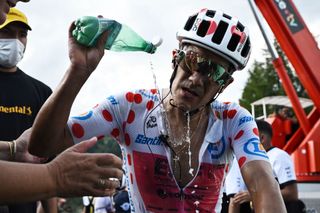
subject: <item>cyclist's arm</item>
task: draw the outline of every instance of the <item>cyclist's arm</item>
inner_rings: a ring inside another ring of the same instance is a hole
[[[255,160],[256,161],[251,161],[247,163],[241,168],[241,172],[248,189],[252,198],[255,210],[255,212],[260,213],[276,212],[281,213],[286,211],[283,200],[281,196],[280,189],[278,184],[273,176],[272,170],[270,165],[267,161]]]
[[[38,114],[33,127],[29,149],[30,153],[40,156],[51,156],[52,154],[56,154],[60,152],[73,144],[71,135],[66,124],[67,123],[71,107],[75,99],[81,88],[99,63],[104,54],[104,45],[107,35],[105,32],[95,47],[89,48],[79,45],[72,36],[72,31],[75,25],[71,25],[69,31],[69,51],[70,65],[64,77],[56,89],[45,103]]]

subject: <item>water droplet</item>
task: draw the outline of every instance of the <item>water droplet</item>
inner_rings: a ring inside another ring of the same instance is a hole
[[[160,36],[157,36],[153,38],[151,43],[155,46],[158,47],[162,44],[163,40]]]
[[[189,175],[190,173],[193,177],[194,176],[193,171],[194,173],[194,169],[192,168],[189,169]]]

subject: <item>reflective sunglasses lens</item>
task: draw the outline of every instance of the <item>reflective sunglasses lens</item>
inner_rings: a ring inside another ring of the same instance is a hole
[[[196,53],[192,51],[190,51],[185,53],[184,57],[181,61],[180,65],[184,70],[188,72],[197,71],[203,75],[207,76],[212,80],[220,85],[223,85],[230,77],[230,76],[226,71],[224,67],[220,65],[215,63],[211,60],[200,56]]]

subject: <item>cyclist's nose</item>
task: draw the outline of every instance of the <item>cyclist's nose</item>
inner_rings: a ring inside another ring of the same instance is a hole
[[[202,77],[203,77],[201,73],[199,71],[195,70],[191,70],[190,77],[189,75],[189,80],[193,82],[194,85],[197,85],[202,84]]]

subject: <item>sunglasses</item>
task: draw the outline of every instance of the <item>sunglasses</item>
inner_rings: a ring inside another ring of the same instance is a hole
[[[224,67],[216,63],[212,60],[207,58],[202,57],[200,54],[191,50],[187,51],[182,50],[178,50],[178,63],[181,68],[186,72],[191,73],[195,71],[199,72],[201,75],[206,76],[211,80],[212,80],[221,86],[225,84],[231,77],[232,76],[228,73]]]

